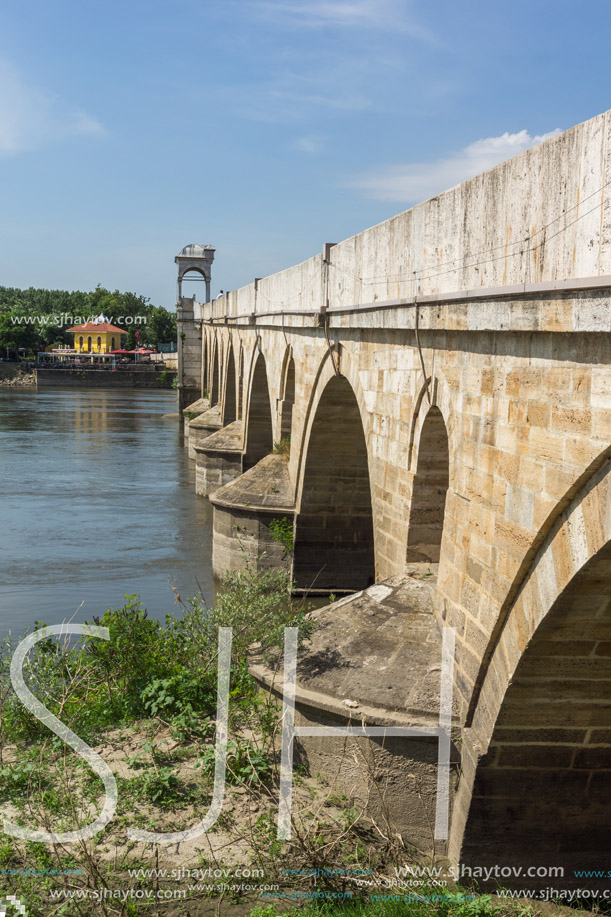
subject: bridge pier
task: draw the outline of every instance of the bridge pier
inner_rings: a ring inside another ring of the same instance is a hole
[[[311,613],[315,628],[297,654],[295,727],[378,727],[434,730],[439,723],[440,701],[441,632],[433,611],[435,577],[427,573],[429,566],[413,564],[406,575],[399,575]],[[296,759],[312,773],[319,773],[354,806],[373,819],[384,834],[400,834],[404,841],[444,855],[447,843],[433,837],[437,801],[438,739],[432,736],[306,736],[296,737]],[[257,658],[252,658],[249,668],[256,681],[282,698],[283,675]],[[458,753],[458,720],[454,717],[450,783],[450,806],[456,790]]]
[[[185,445],[188,445],[189,433],[189,425],[192,420],[209,410],[210,406],[209,398],[198,398],[197,400],[188,405],[182,410],[183,424],[183,430]]]
[[[242,446],[243,430],[242,421],[234,421],[206,438],[195,447],[196,475],[195,489],[198,495],[208,495],[234,480],[241,475],[243,452]]]
[[[238,478],[210,495],[210,501],[214,507],[213,526],[213,553],[212,560],[214,574],[219,577],[233,571],[249,569],[255,571],[283,568],[290,571],[292,563],[292,546],[289,540],[280,541],[277,534],[279,525],[292,530],[294,519],[294,498],[288,472],[287,456],[270,454]]]
[[[181,415],[200,395],[200,390],[198,387],[192,386],[187,387],[183,385],[178,385],[178,409]]]
[[[196,448],[208,437],[219,430],[222,426],[221,415],[221,406],[218,404],[198,416],[189,423],[189,439],[188,443],[189,451],[189,458],[196,459]]]

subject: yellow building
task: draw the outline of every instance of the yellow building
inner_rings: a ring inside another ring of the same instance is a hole
[[[108,353],[122,348],[123,339],[127,332],[111,324],[102,314],[97,318],[84,324],[67,329],[69,333],[74,333],[74,348],[77,353]]]

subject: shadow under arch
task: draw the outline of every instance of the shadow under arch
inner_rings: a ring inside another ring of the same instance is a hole
[[[289,348],[285,357],[282,378],[280,396],[280,415],[279,420],[280,438],[281,440],[290,442],[292,427],[292,419],[293,407],[295,399],[295,361],[292,352],[292,348]]]
[[[202,341],[201,364],[201,375],[200,384],[201,396],[203,399],[205,393],[208,389],[208,350],[209,352],[208,336],[202,327]]]
[[[211,380],[210,389],[210,406],[213,407],[219,402],[220,394],[219,380],[220,348],[220,343],[219,338],[215,336],[214,341],[214,346],[211,352],[211,363],[210,376]]]
[[[421,428],[418,449],[417,465],[413,482],[409,517],[406,562],[420,562],[439,563],[447,492],[449,485],[449,439],[443,416],[438,406],[433,403],[428,409]]]
[[[314,588],[324,591],[359,589],[373,584],[375,577],[374,533],[367,446],[360,410],[353,388],[343,375],[333,375],[326,383],[316,406],[307,445],[301,490],[300,507],[295,526],[294,577],[296,587],[300,589]]]
[[[504,693],[486,755],[480,761],[474,777],[460,857],[461,863],[486,867],[502,862],[510,866],[535,867],[554,865],[564,869],[564,882],[552,884],[583,884],[573,871],[602,867],[611,843],[611,552],[610,540],[572,577],[534,632]],[[538,880],[529,878],[528,885],[550,885],[548,874]],[[597,885],[595,877],[588,884]]]
[[[233,345],[230,340],[228,347],[227,367],[225,381],[222,422],[223,426],[230,424],[237,419],[237,400],[236,377],[236,370]]]
[[[481,694],[484,692],[492,661],[498,653],[506,628],[511,630],[512,616],[515,617],[515,606],[522,590],[527,590],[532,582],[532,574],[544,555],[546,546],[551,545],[570,517],[571,508],[590,492],[596,492],[601,481],[605,480],[611,466],[611,448],[607,448],[598,455],[568,489],[566,493],[549,515],[526,553],[506,596],[490,636],[488,645],[485,649],[469,702],[465,723],[468,728],[473,724]]]
[[[237,394],[238,418],[243,420],[244,416],[244,388],[245,390],[244,381],[245,360],[243,343],[239,340],[239,349],[237,352],[237,371],[238,387]]]
[[[273,450],[273,432],[270,396],[265,359],[260,351],[255,361],[249,393],[245,437],[245,450],[242,470],[247,471]]]
[[[468,850],[470,859],[486,857],[517,838],[518,825],[525,829],[524,839],[517,849],[523,860],[543,848],[550,856],[550,834],[558,830],[562,839],[556,853],[571,857],[571,871],[580,860],[581,847],[589,852],[583,863],[594,864],[603,839],[611,840],[606,824],[611,824],[611,812],[601,795],[611,767],[611,612],[609,608],[611,572],[611,463],[607,449],[596,460],[597,470],[571,487],[571,499],[560,503],[563,508],[531,559],[526,574],[495,639],[468,728],[463,733],[464,744],[472,750],[464,756],[464,765],[455,805],[450,841],[450,857],[462,862]],[[491,824],[492,812],[500,799],[506,816],[488,836],[485,848],[477,851],[477,825]],[[590,845],[584,826],[568,798],[572,793],[587,813],[595,846]],[[600,819],[595,811],[597,803],[605,809]],[[565,819],[564,808],[575,817]],[[597,786],[598,798],[590,792]]]

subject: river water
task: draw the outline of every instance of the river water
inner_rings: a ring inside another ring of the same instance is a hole
[[[207,602],[214,596],[211,566],[212,508],[206,499],[194,495],[194,464],[188,460],[177,418],[162,420],[162,414],[177,411],[177,399],[174,391],[0,388],[0,635],[21,633],[38,619],[52,625],[68,619],[83,623],[108,608],[122,606],[126,594],[138,593],[150,614],[161,619],[169,612],[179,612],[172,583],[183,598],[201,590]]]

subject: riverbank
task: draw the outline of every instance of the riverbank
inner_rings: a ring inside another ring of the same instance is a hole
[[[52,739],[45,724],[24,709],[8,684],[8,671],[15,647],[5,648],[0,660],[0,796],[5,820],[55,835],[52,845],[6,835],[0,846],[0,872],[11,876],[11,890],[26,902],[31,916],[60,912],[65,917],[106,917],[232,914],[274,917],[299,901],[308,916],[374,917],[532,917],[540,912],[539,902],[507,898],[497,890],[484,895],[457,885],[445,860],[423,855],[387,823],[375,824],[354,802],[309,769],[297,750],[291,769],[293,788],[289,838],[278,839],[281,788],[283,733],[282,709],[269,692],[260,692],[248,671],[249,649],[255,642],[271,666],[281,659],[285,626],[296,627],[306,640],[312,629],[305,605],[295,610],[286,574],[235,574],[227,578],[212,609],[197,596],[184,604],[182,617],[169,617],[164,624],[150,619],[136,600],[92,623],[108,629],[108,640],[100,634],[87,635],[80,646],[41,640],[32,647],[24,667],[25,681],[36,678],[37,692],[51,712],[98,755],[85,763],[83,746],[74,754],[75,740],[59,729]],[[85,831],[103,810],[107,817],[90,838]],[[545,914],[563,915],[567,909],[548,906]],[[365,760],[353,762],[357,769],[369,766]],[[81,839],[66,834],[81,828]],[[225,658],[232,660],[228,679]]]
[[[31,370],[14,363],[0,363],[0,387],[29,387],[37,385],[43,387],[58,387],[133,388],[173,389],[177,375],[175,369],[154,364],[148,365],[119,365],[114,368],[106,366],[85,366],[77,368],[49,367],[40,367]]]
[[[17,374],[11,377],[7,377],[0,379],[0,386],[13,387],[33,387],[37,385],[36,371],[31,372],[26,372]]]
[[[250,908],[266,894],[295,884],[284,875],[286,849],[295,850],[290,861],[296,870],[306,868],[308,849],[316,850],[325,816],[334,840],[327,853],[344,857],[338,844],[344,834],[342,801],[322,798],[317,779],[303,774],[295,777],[295,806],[301,810],[295,821],[299,840],[287,846],[275,839],[280,756],[280,711],[272,697],[261,695],[246,668],[247,647],[253,639],[261,642],[264,651],[273,653],[281,644],[285,624],[303,625],[303,614],[295,611],[286,577],[280,573],[255,577],[239,576],[227,580],[213,609],[198,596],[183,605],[181,617],[169,617],[164,625],[150,618],[136,600],[94,622],[108,629],[108,642],[92,634],[79,647],[42,639],[32,647],[23,670],[27,682],[33,677],[48,709],[99,756],[85,764],[83,746],[74,754],[75,742],[60,726],[54,730],[61,740],[54,739],[39,718],[27,712],[9,685],[9,668],[18,640],[5,647],[0,660],[0,796],[5,818],[26,828],[53,833],[58,842],[50,846],[6,836],[0,847],[0,866],[14,876],[12,886],[28,903],[28,913],[43,914],[60,899],[63,915],[80,914],[81,900],[94,888],[108,889],[110,901],[87,901],[87,914],[140,914],[140,910],[113,909],[114,898],[143,899],[145,892],[162,892],[170,915],[177,900],[192,913],[213,900],[240,899]],[[189,832],[209,812],[224,729],[219,731],[217,690],[229,700],[222,805],[208,831]],[[162,848],[128,839],[129,831],[172,832],[175,842]],[[218,654],[226,655],[219,628],[232,628],[231,674],[217,676]],[[103,809],[107,824],[91,837],[65,839],[67,831],[84,830]],[[115,795],[113,803],[108,777],[101,784],[102,763],[111,769]]]
[[[115,368],[99,365],[67,368],[59,367],[39,368],[35,371],[38,385],[43,386],[95,387],[100,388],[155,388],[162,389],[173,388],[177,374],[175,370],[160,367],[159,364],[150,364],[129,365],[118,364]]]
[[[30,371],[21,367],[19,364],[5,363],[0,363],[0,386],[14,387],[29,386],[36,386],[36,371]]]

